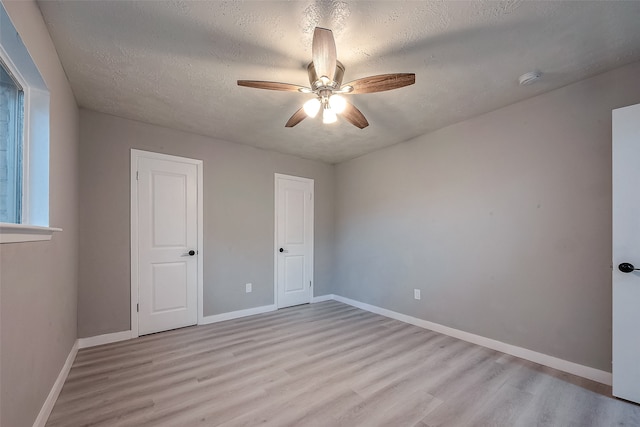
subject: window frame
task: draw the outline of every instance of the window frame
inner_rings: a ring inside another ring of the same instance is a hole
[[[40,73],[2,4],[0,2],[0,57],[7,69],[23,88],[23,121],[22,164],[21,182],[22,186],[21,209],[21,224],[0,222],[0,243],[12,243],[50,240],[53,233],[62,229],[49,226],[49,131],[50,93]]]

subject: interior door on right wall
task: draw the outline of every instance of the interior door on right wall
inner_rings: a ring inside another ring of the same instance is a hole
[[[275,258],[276,306],[280,308],[307,303],[311,302],[313,273],[313,231],[314,225],[313,212],[314,206],[313,195],[314,183],[312,179],[276,174],[275,179],[275,188],[276,248]]]
[[[640,272],[632,269],[640,267],[640,104],[613,110],[613,292],[613,396],[640,403]]]

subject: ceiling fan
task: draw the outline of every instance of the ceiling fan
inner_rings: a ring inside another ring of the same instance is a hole
[[[342,85],[345,68],[343,64],[337,60],[335,41],[331,30],[315,27],[312,46],[312,61],[307,68],[310,87],[306,87],[292,84],[275,82],[248,80],[238,80],[237,85],[242,86],[272,90],[300,92],[316,96],[305,103],[302,108],[295,112],[284,126],[292,127],[298,124],[308,116],[314,118],[322,108],[323,123],[334,123],[337,119],[336,114],[340,114],[352,124],[361,129],[366,127],[370,124],[361,112],[341,95],[346,94],[359,94],[380,92],[404,87],[415,83],[415,73],[400,73],[371,76],[355,80]]]

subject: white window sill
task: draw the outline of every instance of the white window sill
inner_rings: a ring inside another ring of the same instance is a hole
[[[9,243],[27,242],[51,240],[53,232],[62,232],[61,228],[46,227],[21,224],[0,223],[0,244]]]

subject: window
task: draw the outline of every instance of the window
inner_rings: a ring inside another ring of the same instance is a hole
[[[35,64],[0,1],[0,243],[10,243],[51,239],[52,232],[61,230],[49,227],[49,91]]]
[[[23,88],[10,73],[5,64],[0,61],[0,222],[20,224],[22,211],[21,207],[22,195],[22,175],[21,170],[23,138],[24,106],[23,102],[24,94]]]

